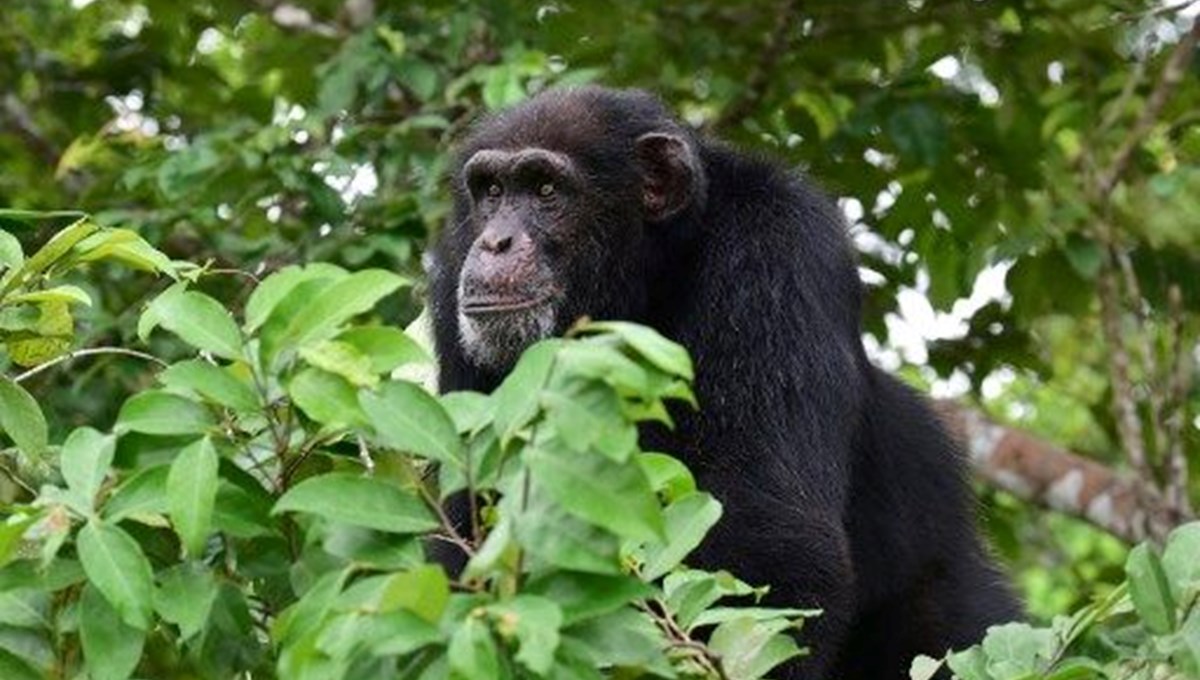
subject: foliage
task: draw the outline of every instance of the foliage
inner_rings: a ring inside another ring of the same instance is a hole
[[[124,406],[152,385],[143,352],[171,364],[154,388],[164,395],[135,400],[133,413],[176,429],[188,417],[207,423],[216,413],[183,407],[184,399],[230,403],[235,422],[251,422],[262,398],[231,366],[240,351],[277,354],[283,363],[264,370],[285,382],[270,397],[308,426],[355,412],[359,390],[380,389],[392,365],[415,376],[420,353],[387,326],[356,327],[312,343],[298,329],[264,328],[273,294],[259,292],[258,281],[287,270],[287,278],[334,277],[328,266],[399,273],[412,284],[379,299],[374,319],[407,325],[421,310],[421,252],[448,212],[443,177],[448,148],[480,116],[550,85],[590,82],[653,88],[692,125],[806,169],[837,197],[851,221],[867,287],[864,340],[883,365],[940,394],[967,397],[993,416],[1110,465],[1127,461],[1131,445],[1147,450],[1147,464],[1130,468],[1152,485],[1179,477],[1169,463],[1200,457],[1200,381],[1196,380],[1195,344],[1200,331],[1200,230],[1196,229],[1200,82],[1194,57],[1143,136],[1134,138],[1152,102],[1162,66],[1188,26],[1187,3],[956,1],[5,0],[0,24],[0,208],[52,211],[68,205],[92,216],[89,222],[116,242],[134,232],[166,257],[150,264],[173,276],[152,280],[128,267],[73,267],[48,272],[54,277],[24,279],[21,292],[45,295],[59,287],[59,300],[12,302],[9,290],[0,314],[0,425],[18,447],[7,451],[0,497],[5,506],[29,504],[62,447],[80,426],[107,429]],[[1047,513],[1007,494],[984,491],[984,524],[1040,619],[1076,607],[1095,582],[1119,578],[1126,548],[1088,524]],[[37,218],[9,210],[0,217],[0,267],[9,274],[83,213]],[[188,436],[121,432],[104,488],[145,464],[168,465]],[[1127,146],[1131,160],[1109,191],[1096,184]],[[214,514],[251,501],[220,481]],[[12,631],[0,648],[43,649]],[[221,621],[244,621],[245,610],[220,608]],[[169,467],[140,483],[165,488]],[[210,395],[183,386],[208,379]],[[357,451],[357,441],[340,441],[338,454]],[[44,457],[17,456],[18,449],[46,450]],[[1198,474],[1181,491],[1196,498]],[[96,612],[98,592],[80,601]],[[185,530],[194,545],[201,521]],[[1003,286],[981,287],[979,281],[1003,279]],[[116,646],[93,636],[93,649]],[[341,423],[348,433],[370,424]]]
[[[913,662],[912,680],[928,680],[944,665],[960,680],[1016,680],[1022,678],[1045,678],[1049,680],[1084,680],[1095,678],[1192,678],[1200,676],[1200,521],[1174,529],[1161,553],[1150,544],[1141,544],[1130,553],[1125,566],[1126,581],[1070,616],[1057,616],[1048,627],[1034,627],[1025,623],[1011,623],[991,628],[984,640],[968,649],[951,653],[942,661],[921,657]]]
[[[416,341],[394,326],[353,323],[409,282],[390,272],[315,264],[281,269],[253,289],[240,319],[195,286],[199,271],[167,288],[148,305],[137,326],[143,338],[162,328],[193,349],[124,402],[111,432],[76,427],[59,446],[48,447],[45,419],[18,379],[2,382],[3,430],[13,441],[11,477],[35,492],[27,502],[10,504],[0,532],[0,655],[5,677],[72,677],[84,669],[93,678],[205,676],[492,678],[633,676],[758,678],[802,651],[789,633],[812,611],[752,606],[762,592],[726,574],[681,566],[722,513],[718,501],[697,488],[688,470],[669,455],[638,450],[636,424],[645,421],[671,422],[665,400],[690,400],[691,362],[685,350],[648,329],[624,323],[593,323],[531,348],[495,394],[457,393],[437,397],[392,372],[430,359]],[[58,272],[107,256],[174,273],[183,269],[144,242],[79,218],[27,260],[12,258],[1,308],[22,319],[22,310],[84,297],[54,280]],[[50,335],[34,325],[14,329],[8,348],[42,341],[39,369],[54,365],[69,344],[70,321]],[[471,556],[460,579],[426,559],[425,542],[452,544]],[[460,491],[473,500],[469,531],[449,521],[441,504]]]

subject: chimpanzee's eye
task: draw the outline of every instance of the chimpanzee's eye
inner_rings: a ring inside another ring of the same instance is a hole
[[[499,184],[495,183],[491,183],[487,188],[486,192],[489,197],[497,197],[501,195],[502,189]]]
[[[547,182],[542,184],[539,188],[538,192],[539,196],[545,198],[554,195],[555,191],[555,187],[551,182]]]

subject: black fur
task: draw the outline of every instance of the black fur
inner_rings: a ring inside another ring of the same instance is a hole
[[[647,324],[686,346],[695,358],[699,412],[679,412],[675,431],[646,431],[642,444],[680,456],[724,506],[724,517],[691,561],[699,566],[727,568],[750,583],[771,585],[771,604],[821,607],[826,613],[800,633],[813,655],[783,672],[793,678],[903,678],[917,653],[936,655],[977,642],[988,625],[1017,617],[1020,609],[978,541],[963,459],[921,397],[869,363],[860,341],[861,285],[843,219],[836,207],[807,181],[771,162],[748,156],[688,132],[655,97],[642,92],[584,88],[552,91],[481,123],[462,147],[458,168],[477,149],[539,147],[567,153],[587,175],[592,195],[576,215],[578,231],[564,276],[570,317],[619,318]],[[442,390],[492,390],[502,375],[471,365],[460,347],[455,293],[461,266],[475,236],[469,199],[456,175],[454,219],[438,243],[432,271],[432,298]],[[641,211],[641,176],[633,158],[636,138],[654,130],[681,135],[693,146],[699,163],[701,195],[664,222],[648,224]]]

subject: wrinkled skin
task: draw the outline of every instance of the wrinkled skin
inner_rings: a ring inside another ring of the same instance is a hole
[[[905,678],[912,657],[970,645],[992,624],[1019,616],[1019,607],[986,556],[976,536],[962,457],[920,397],[868,363],[860,341],[861,288],[843,220],[833,204],[800,176],[697,136],[673,118],[656,98],[641,92],[585,88],[550,91],[479,124],[460,149],[453,180],[455,211],[436,248],[432,269],[432,301],[441,390],[492,390],[530,343],[562,332],[581,315],[646,323],[686,346],[695,360],[700,411],[676,411],[676,429],[648,428],[642,432],[643,446],[678,454],[723,504],[724,516],[690,561],[698,566],[729,569],[751,583],[770,585],[770,604],[821,607],[826,612],[799,635],[813,654],[774,675],[792,678]]]

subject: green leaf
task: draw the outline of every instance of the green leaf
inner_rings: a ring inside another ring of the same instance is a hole
[[[31,367],[56,359],[69,351],[74,331],[74,321],[68,304],[58,301],[46,301],[37,305],[38,319],[30,331],[7,341],[6,346],[10,359],[17,365]]]
[[[36,277],[69,252],[74,246],[100,228],[84,216],[57,233],[40,249],[25,261],[20,270],[10,278],[6,276],[6,282],[0,289],[0,299],[19,285]]]
[[[530,490],[528,506],[513,523],[512,531],[521,546],[539,561],[564,569],[599,574],[620,574],[619,541],[617,536],[606,530],[585,522],[568,513],[539,485],[534,485]],[[508,497],[502,500],[502,517],[506,511],[504,504]],[[486,550],[493,536],[489,536],[484,548]],[[517,514],[517,510],[508,507],[507,512]]]
[[[181,639],[186,640],[200,633],[203,629],[218,594],[217,583],[211,571],[197,562],[188,562],[171,567],[160,575],[160,586],[154,596],[154,608],[163,619],[179,627]]]
[[[955,678],[963,680],[995,680],[990,674],[987,667],[987,657],[980,646],[976,645],[960,652],[956,652],[948,655],[945,664],[953,671]]]
[[[677,566],[698,546],[706,534],[720,519],[722,512],[721,504],[706,492],[697,492],[684,497],[666,508],[664,512],[666,542],[647,547],[643,574],[646,579],[651,580],[658,578]]]
[[[636,435],[625,420],[618,397],[611,389],[601,383],[573,380],[565,391],[559,386],[549,387],[542,391],[541,398],[547,420],[564,444],[577,451],[584,451],[592,448],[608,455],[619,462],[623,462],[636,447]],[[630,427],[630,436],[622,437],[622,445],[609,450],[600,447],[600,440],[626,427]]]
[[[544,675],[550,670],[560,641],[559,630],[563,622],[562,612],[556,603],[548,599],[532,595],[523,594],[489,608],[492,614],[498,617],[497,630],[502,637],[517,637],[518,649],[515,660],[537,675]]]
[[[371,617],[372,621],[368,642],[371,653],[377,656],[398,656],[407,654],[432,644],[442,641],[442,633],[438,628],[407,610],[398,610]]]
[[[0,306],[0,333],[4,334],[29,333],[37,333],[42,311],[38,308],[26,305],[17,307],[10,307]]]
[[[307,589],[302,593],[302,597],[280,614],[271,630],[272,639],[277,642],[291,641],[300,639],[319,628],[351,573],[351,569],[329,570],[322,575]]]
[[[273,534],[276,528],[270,517],[271,497],[262,489],[249,489],[221,478],[218,485],[218,491],[213,516],[213,524],[216,530],[237,538],[253,538]]]
[[[568,512],[586,521],[609,530],[619,535],[636,540],[657,540],[663,535],[663,518],[656,498],[640,466],[632,460],[622,464],[597,454],[552,452],[540,447],[531,447],[522,453],[536,483],[544,489]]]
[[[675,501],[697,490],[696,483],[691,471],[679,460],[666,454],[654,452],[645,452],[638,455],[638,460],[650,481],[651,485],[655,492],[663,494],[669,501]]]
[[[240,332],[230,313],[216,300],[202,293],[191,291],[159,296],[151,305],[159,324],[175,334],[192,346],[227,359],[235,360],[243,357],[243,345]]]
[[[1090,281],[1094,281],[1103,264],[1104,252],[1100,244],[1093,240],[1076,233],[1070,235],[1063,249],[1066,259],[1079,275],[1085,279]]]
[[[0,375],[0,430],[9,436],[20,450],[32,458],[41,458],[46,449],[48,436],[47,424],[37,402],[26,390],[16,383]]]
[[[1193,608],[1191,613],[1179,628],[1178,639],[1179,643],[1172,657],[1186,676],[1193,677],[1200,677],[1200,609]]]
[[[136,394],[126,401],[120,410],[114,428],[116,432],[123,433],[131,431],[157,435],[171,435],[204,434],[218,424],[210,411],[203,406],[187,398],[161,391],[149,390]]]
[[[1130,596],[1136,610],[1149,630],[1160,635],[1168,634],[1174,630],[1176,623],[1175,604],[1161,563],[1157,554],[1146,544],[1142,544],[1131,550],[1126,563],[1126,572],[1128,576]]]
[[[97,588],[89,585],[84,588],[80,599],[79,620],[79,629],[86,667],[91,680],[123,680],[132,674],[141,657],[145,640],[145,631],[126,624]]]
[[[720,599],[729,596],[744,596],[756,594],[756,590],[733,576],[727,572],[710,572],[698,570],[676,570],[666,575],[663,581],[663,589],[667,606],[673,611],[678,622],[687,629],[691,628],[696,617]]]
[[[79,557],[90,582],[97,587],[126,623],[140,630],[147,630],[151,624],[152,584],[151,566],[136,541],[118,527],[92,520],[85,524],[78,534],[76,544]]]
[[[1018,622],[991,627],[981,645],[986,659],[987,678],[1022,678],[1029,674],[1038,673],[1041,667],[1049,661],[1054,652],[1055,636],[1052,630],[1035,628],[1027,624]],[[953,659],[950,660],[950,666],[957,673]]]
[[[624,354],[620,349],[619,343],[605,344],[599,342],[568,343],[558,352],[557,361],[561,371],[566,374],[598,380],[616,388],[639,394],[646,392],[649,386],[647,370]]]
[[[171,464],[166,485],[168,505],[173,525],[188,555],[194,558],[201,556],[206,539],[210,531],[217,488],[219,458],[211,440],[205,437],[183,449]]]
[[[485,428],[492,421],[493,401],[489,396],[478,392],[466,391],[458,391],[442,395],[440,399],[442,405],[450,416],[460,434],[473,435]]]
[[[1200,592],[1200,522],[1191,522],[1173,530],[1168,537],[1162,559],[1162,566],[1176,601],[1186,601],[1186,597],[1189,592]]]
[[[631,608],[621,608],[601,617],[587,620],[563,632],[562,646],[570,645],[589,659],[591,667],[615,666],[642,669],[660,677],[673,677],[675,672],[665,657],[664,652],[668,645],[661,631],[643,614]]]
[[[24,628],[50,629],[50,593],[30,587],[22,587],[0,590],[0,625]]]
[[[166,485],[170,466],[164,464],[141,469],[115,489],[102,508],[102,515],[111,522],[115,523],[136,515],[165,514],[168,510]]]
[[[772,621],[782,619],[790,619],[813,618],[822,614],[822,610],[814,609],[736,606],[738,607],[715,607],[702,612],[695,617],[690,626],[695,628],[718,624],[742,618],[746,618],[758,621]]]
[[[910,680],[932,680],[943,665],[943,661],[923,655],[918,655],[912,662],[910,666],[909,675]]]
[[[563,343],[557,338],[538,342],[525,351],[513,369],[491,396],[495,404],[494,427],[505,445],[523,427],[538,414],[540,402],[540,393],[548,378],[556,353]]]
[[[721,657],[723,669],[728,676],[740,680],[754,680],[763,677],[778,665],[803,654],[792,637],[781,632],[791,626],[785,621],[759,622],[749,618],[739,618],[722,624],[715,629],[710,638],[709,647]]]
[[[619,608],[636,599],[650,596],[655,591],[650,585],[630,575],[610,575],[573,572],[560,570],[546,573],[531,580],[524,589],[528,594],[542,596],[557,603],[562,611],[563,625],[570,625],[586,619],[606,614]]]
[[[498,651],[486,622],[480,617],[473,614],[457,627],[452,636],[448,648],[448,659],[451,670],[463,679],[484,679],[501,677]]]
[[[802,89],[792,94],[791,103],[806,112],[816,125],[820,139],[825,140],[832,136],[838,129],[841,117],[831,98],[819,92],[807,89]]]
[[[319,369],[307,367],[298,371],[287,386],[288,394],[305,415],[317,422],[337,427],[348,427],[357,426],[366,422],[366,418],[359,405],[359,397],[353,386],[341,377]]]
[[[33,668],[28,662],[4,648],[0,648],[0,676],[7,680],[44,680],[45,676]]]
[[[85,306],[92,306],[92,299],[84,290],[72,285],[60,285],[51,288],[13,295],[6,300],[6,304],[33,304],[45,302],[57,302],[81,304]]]
[[[687,350],[680,345],[669,340],[651,328],[627,322],[605,321],[607,322],[593,322],[587,325],[584,330],[589,333],[596,332],[609,332],[617,335],[642,357],[661,370],[690,381],[694,378],[694,369]]]
[[[144,343],[148,342],[150,334],[161,324],[161,315],[160,310],[169,297],[184,295],[187,291],[188,281],[179,281],[166,289],[145,308],[139,318],[136,332],[139,340]]]
[[[942,157],[946,147],[947,135],[946,125],[940,113],[926,102],[915,102],[896,108],[889,116],[886,123],[886,131],[902,155],[915,162],[925,166],[935,166]]]
[[[402,609],[409,610],[431,623],[437,623],[445,610],[450,594],[449,580],[441,567],[437,565],[425,564],[408,571],[395,574],[388,577],[383,588],[378,610],[386,612]]]
[[[407,280],[393,273],[376,269],[368,269],[349,275],[322,290],[293,316],[285,319],[277,317],[279,308],[268,318],[263,330],[264,356],[270,361],[282,347],[302,346],[335,336],[341,325],[356,316],[372,309],[378,301],[407,284]]]
[[[1073,658],[1060,661],[1055,664],[1053,670],[1045,675],[1042,680],[1097,680],[1106,676],[1103,665],[1093,659],[1083,658]]]
[[[74,430],[63,444],[60,454],[60,466],[63,477],[71,491],[77,494],[85,507],[91,508],[111,465],[115,451],[116,439],[111,435],[105,435],[89,427],[82,427]]]
[[[337,521],[393,533],[421,533],[433,530],[440,526],[432,514],[418,499],[393,485],[377,479],[348,473],[330,473],[305,480],[285,493],[275,504],[271,514],[292,511],[310,513]]]
[[[335,340],[351,345],[370,360],[372,371],[376,373],[387,373],[400,366],[412,363],[428,363],[432,361],[428,353],[413,339],[399,329],[380,326],[368,326],[348,329],[337,336]]]
[[[301,285],[314,281],[319,283],[306,287],[306,291],[314,293],[348,276],[348,272],[337,266],[325,263],[313,263],[302,268],[294,265],[282,269],[263,280],[249,297],[244,314],[246,332],[250,333],[261,327],[286,298],[293,295]]]
[[[133,268],[154,273],[165,273],[175,278],[178,273],[177,265],[166,255],[152,246],[134,231],[127,229],[104,229],[81,242],[74,251],[71,259],[72,263],[90,262],[105,259],[119,261]]]
[[[261,410],[258,397],[250,385],[233,374],[230,370],[200,359],[193,359],[179,362],[172,365],[159,374],[158,380],[170,390],[188,396],[198,397],[241,413],[255,413]]]
[[[378,384],[379,378],[372,370],[371,361],[351,344],[330,340],[299,348],[299,354],[309,365],[340,376],[355,386],[371,388]]]
[[[6,231],[0,229],[0,274],[7,274],[20,269],[24,262],[24,257],[22,247],[18,239]]]
[[[432,460],[461,467],[464,465],[464,447],[453,421],[437,399],[416,385],[403,381],[393,381],[384,384],[377,392],[362,392],[358,398],[363,411],[378,435],[380,443],[388,447],[422,456]]]
[[[495,111],[506,108],[521,101],[525,96],[525,92],[521,83],[520,74],[516,65],[503,62],[486,70],[481,93],[483,101],[489,111]]]

